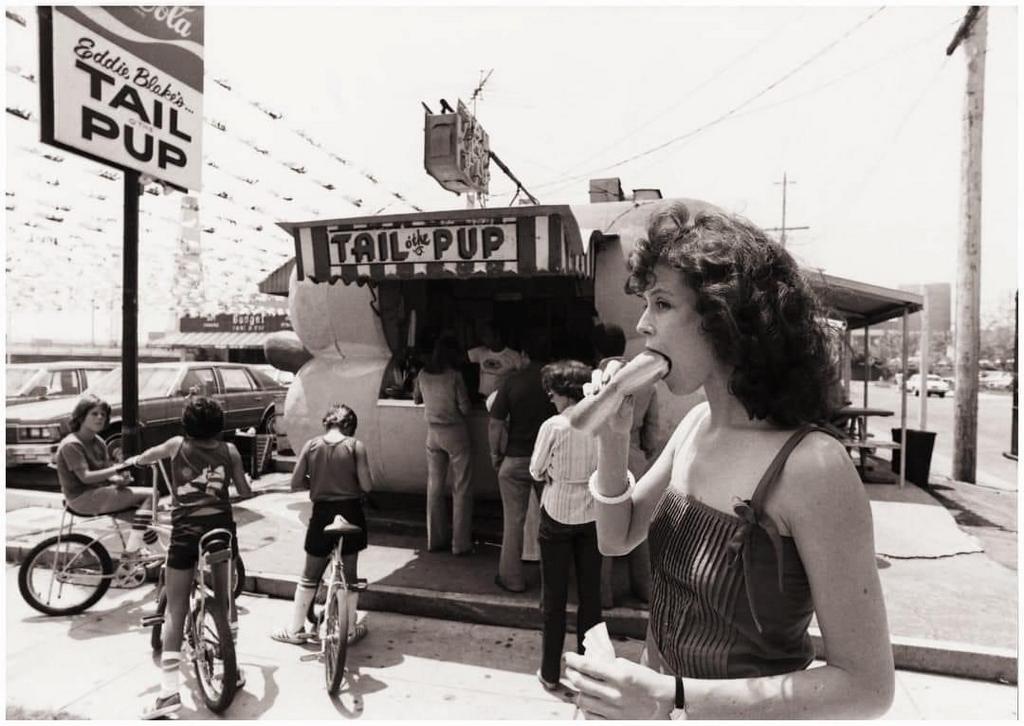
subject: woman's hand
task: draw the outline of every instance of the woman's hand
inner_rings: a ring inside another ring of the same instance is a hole
[[[598,436],[612,435],[618,436],[631,431],[633,416],[633,397],[620,395],[614,379],[615,374],[626,364],[625,358],[610,359],[602,368],[593,370],[591,382],[584,384],[583,391],[585,397],[595,396],[603,390],[606,390],[605,395],[618,397],[619,403],[612,409],[613,413],[605,419],[601,427],[597,432]]]
[[[577,704],[588,716],[619,720],[650,719],[666,719],[674,707],[675,691],[675,681],[672,676],[664,675],[621,657],[610,662],[572,653],[565,653],[566,677],[569,682],[579,693]]]

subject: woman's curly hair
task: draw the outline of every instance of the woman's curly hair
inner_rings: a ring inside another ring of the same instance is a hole
[[[716,210],[702,210],[692,215],[685,204],[677,203],[651,218],[647,238],[639,241],[628,262],[630,274],[624,289],[630,294],[640,294],[654,284],[654,266],[660,262],[679,271],[685,284],[697,294],[696,310],[702,319],[701,330],[709,337],[717,359],[733,367],[728,389],[743,403],[751,419],[767,419],[780,426],[791,427],[810,422],[826,421],[838,402],[837,370],[824,310],[788,252],[748,220]]]
[[[542,386],[546,392],[560,394],[576,402],[580,401],[583,397],[583,386],[591,380],[592,369],[580,361],[572,360],[560,360],[543,366],[541,372]]]

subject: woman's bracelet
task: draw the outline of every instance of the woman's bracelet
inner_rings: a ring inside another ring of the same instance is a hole
[[[634,476],[627,470],[626,475],[627,485],[625,490],[620,494],[613,496],[606,496],[597,491],[596,481],[599,472],[595,471],[591,476],[588,485],[589,492],[595,501],[602,504],[611,505],[619,504],[628,501],[631,497],[636,484]]]

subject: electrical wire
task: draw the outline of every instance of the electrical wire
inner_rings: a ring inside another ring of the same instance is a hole
[[[780,31],[792,24],[799,18],[792,18],[780,24],[760,38],[748,48],[718,68],[707,78],[682,93],[677,101],[638,126],[623,134],[583,159],[563,171],[562,176],[569,174],[617,145],[624,140],[629,138],[649,127],[654,123],[664,118],[683,104],[692,101],[695,94],[723,76],[730,70],[763,46],[766,42],[775,38]]]
[[[901,135],[907,123],[924,100],[948,65],[949,57],[944,55],[939,65],[921,91],[913,100],[902,116],[888,140],[881,145],[881,152],[873,165],[853,188],[853,193],[842,196],[842,206],[849,211],[853,210],[855,205],[869,182],[882,166],[897,141]],[[836,210],[834,207],[828,214],[826,218],[831,218]]]
[[[655,146],[614,163],[593,169],[587,172],[564,179],[554,180],[536,185],[537,189],[547,188],[549,193],[581,179],[589,177],[593,174],[614,169],[657,152],[679,142],[693,137],[721,123],[775,88],[834,48],[886,9],[885,5],[874,10],[837,38],[831,41],[793,68],[736,106],[710,121],[698,127]]]

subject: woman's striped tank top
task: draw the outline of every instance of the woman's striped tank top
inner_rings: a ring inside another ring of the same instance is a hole
[[[669,487],[656,507],[649,533],[652,573],[652,586],[646,661],[651,668],[685,677],[704,678],[754,677],[790,672],[808,667],[815,654],[807,630],[814,610],[808,579],[793,538],[780,536],[776,526],[763,509],[764,502],[792,450],[811,431],[824,430],[810,424],[792,434],[762,477],[750,500],[737,501],[734,515],[722,512]]]

